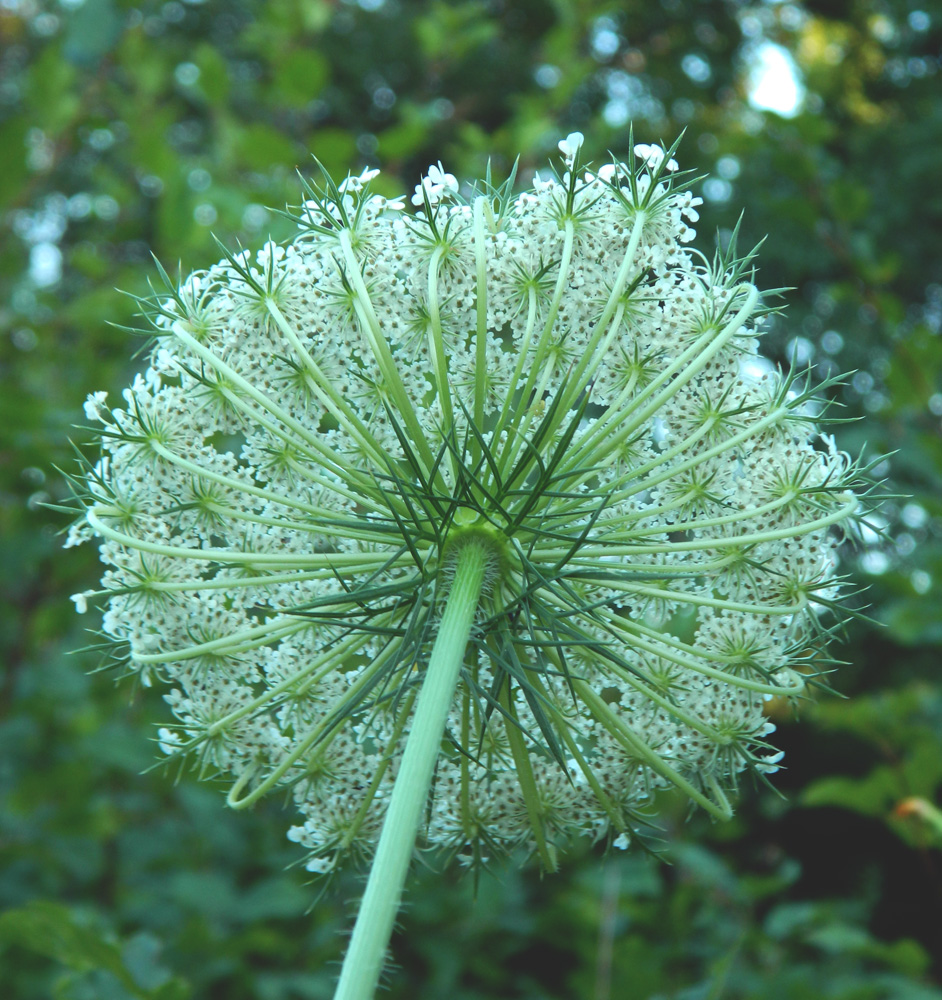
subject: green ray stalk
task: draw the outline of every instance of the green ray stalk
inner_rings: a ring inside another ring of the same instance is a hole
[[[334,1000],[368,1000],[373,996],[407,876],[422,813],[426,805],[434,767],[439,755],[447,718],[453,700],[490,557],[485,547],[473,541],[459,550],[444,612],[440,621],[417,703],[408,742],[404,751],[365,890]]]

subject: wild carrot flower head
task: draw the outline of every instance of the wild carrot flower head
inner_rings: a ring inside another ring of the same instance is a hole
[[[776,696],[798,697],[815,669],[836,592],[836,530],[855,514],[854,467],[816,427],[807,392],[755,356],[763,306],[748,263],[732,246],[709,260],[690,248],[698,204],[669,149],[637,145],[634,163],[580,164],[581,135],[561,141],[562,171],[538,176],[523,194],[485,179],[468,192],[438,163],[414,190],[415,213],[370,191],[376,173],[308,184],[292,242],[233,254],[143,303],[156,338],[147,367],[112,408],[102,392],[90,396],[85,411],[98,427],[102,455],[82,476],[83,511],[69,540],[98,539],[105,572],[100,592],[75,596],[104,602],[103,634],[143,683],[165,682],[176,724],[160,731],[161,748],[231,777],[230,805],[249,805],[269,790],[290,788],[302,817],[288,835],[310,850],[309,869],[326,872],[349,854],[369,854],[376,840],[458,554],[469,543],[486,551],[486,578],[435,772],[421,842],[473,861],[526,845],[551,865],[555,848],[576,836],[626,838],[655,790],[673,785],[714,815],[728,815],[738,774],[776,770],[763,703]]]

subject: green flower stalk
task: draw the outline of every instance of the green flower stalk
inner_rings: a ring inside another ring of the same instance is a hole
[[[536,177],[521,195],[486,178],[463,197],[454,176],[433,165],[413,196],[414,212],[370,192],[375,172],[306,186],[293,241],[235,254],[177,284],[141,303],[155,337],[148,364],[113,409],[99,392],[85,406],[101,441],[101,457],[81,476],[82,515],[69,540],[97,539],[106,568],[101,590],[75,596],[104,603],[103,631],[116,657],[147,684],[164,681],[177,725],[159,731],[162,750],[232,779],[228,804],[243,809],[271,791],[290,790],[301,818],[287,835],[308,850],[307,869],[326,874],[349,860],[376,858],[337,997],[372,996],[413,851],[438,851],[472,867],[525,847],[549,870],[576,836],[627,846],[656,790],[673,787],[716,817],[728,817],[739,776],[778,769],[763,705],[773,697],[797,698],[824,668],[821,650],[838,590],[836,546],[858,509],[855,466],[819,431],[810,392],[757,356],[757,338],[766,309],[736,242],[710,260],[690,249],[697,204],[669,149],[634,145],[635,163],[580,164],[581,134],[562,140],[563,173]]]

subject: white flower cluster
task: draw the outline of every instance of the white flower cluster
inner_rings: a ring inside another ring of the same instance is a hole
[[[560,142],[565,174],[537,178],[525,193],[479,183],[467,200],[439,163],[416,189],[417,215],[370,192],[376,172],[308,188],[294,241],[228,257],[146,304],[158,339],[148,368],[110,409],[103,393],[90,395],[85,414],[99,424],[103,454],[84,477],[84,513],[70,541],[96,537],[106,568],[101,592],[76,595],[77,607],[105,599],[103,630],[143,682],[166,681],[177,726],[160,731],[161,747],[233,776],[230,804],[245,805],[271,789],[290,787],[303,818],[288,836],[310,849],[310,870],[327,872],[345,855],[369,854],[377,838],[448,585],[456,545],[472,534],[494,554],[438,762],[421,842],[473,861],[528,844],[546,859],[575,835],[610,836],[622,847],[654,790],[673,785],[716,815],[729,815],[728,794],[742,770],[774,771],[780,756],[767,745],[766,701],[803,692],[836,590],[835,529],[855,514],[851,463],[818,434],[804,391],[769,366],[755,377],[760,301],[745,259],[721,253],[711,262],[690,249],[697,206],[669,149],[636,146],[637,163],[580,167],[581,134]]]

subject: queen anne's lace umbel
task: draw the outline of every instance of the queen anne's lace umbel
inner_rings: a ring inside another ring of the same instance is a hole
[[[637,167],[616,161],[595,171],[579,167],[580,135],[560,142],[566,173],[536,179],[525,193],[480,183],[466,199],[439,163],[415,190],[416,215],[370,191],[375,172],[309,187],[293,242],[232,255],[146,304],[157,339],[147,368],[112,409],[102,392],[90,395],[85,412],[100,425],[101,457],[84,477],[84,513],[70,540],[100,539],[104,589],[75,600],[105,599],[103,631],[143,682],[166,681],[177,725],[160,731],[161,747],[235,779],[229,803],[244,806],[271,789],[290,787],[303,818],[288,835],[310,850],[309,869],[329,871],[347,854],[370,854],[379,831],[459,547],[471,540],[489,551],[486,585],[446,729],[420,842],[473,860],[527,844],[551,864],[554,848],[579,834],[626,844],[636,813],[657,789],[673,785],[718,816],[730,813],[727,795],[744,769],[776,770],[763,703],[803,693],[836,591],[835,529],[855,514],[851,463],[817,430],[805,392],[755,356],[762,308],[745,259],[720,254],[710,262],[689,248],[698,207],[668,150],[636,146]]]

